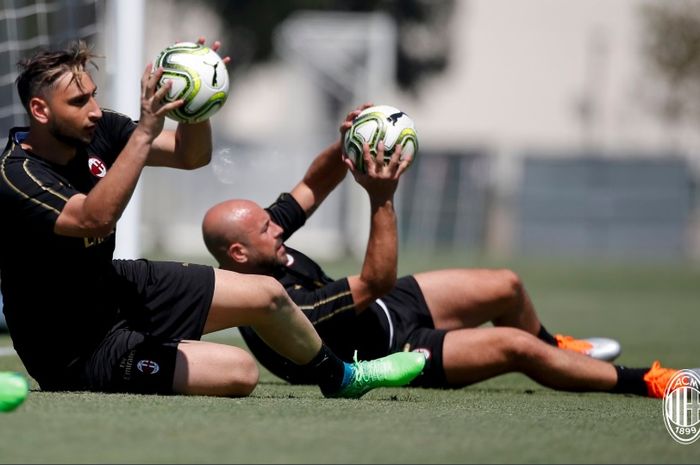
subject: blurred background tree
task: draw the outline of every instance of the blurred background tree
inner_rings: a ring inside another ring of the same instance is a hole
[[[220,14],[226,24],[227,36],[223,39],[236,46],[231,48],[232,67],[244,67],[252,63],[270,59],[273,53],[272,34],[277,25],[297,10],[314,10],[364,12],[382,11],[395,18],[399,34],[397,50],[397,66],[396,81],[402,89],[417,92],[422,78],[444,70],[448,67],[450,46],[449,33],[447,25],[454,9],[454,0],[291,0],[282,2],[275,0],[206,0]]]
[[[675,124],[687,117],[700,118],[700,2],[689,0],[669,0],[662,2],[647,3],[641,9],[643,32],[643,53],[646,64],[654,77],[659,78],[665,83],[665,92],[660,101],[656,103],[656,109],[664,120],[669,124]]]

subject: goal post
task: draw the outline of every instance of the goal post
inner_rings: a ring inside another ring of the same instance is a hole
[[[106,58],[106,70],[109,96],[108,103],[109,107],[130,117],[135,120],[139,117],[140,88],[139,84],[144,65],[144,0],[120,0],[108,2],[106,14],[107,21],[104,42]],[[119,221],[114,258],[134,259],[139,257],[141,253],[140,228],[141,218],[142,191],[141,182],[139,182],[128,205]]]

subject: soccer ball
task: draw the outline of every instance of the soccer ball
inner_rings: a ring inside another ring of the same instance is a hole
[[[377,155],[377,143],[383,139],[385,149],[384,156],[385,162],[389,161],[397,144],[402,146],[401,158],[412,156],[415,160],[418,150],[418,140],[413,120],[408,115],[394,107],[386,105],[380,105],[366,108],[353,120],[351,128],[346,132],[344,140],[344,151],[360,171],[365,171],[363,156],[363,142],[367,143],[373,156]]]
[[[196,123],[206,120],[218,111],[224,104],[228,96],[229,78],[225,63],[216,52],[205,46],[189,42],[181,42],[170,46],[161,51],[154,61],[153,70],[163,66],[164,72],[157,87],[164,85],[168,80],[172,80],[172,86],[164,100],[170,102],[181,99],[185,100],[184,105],[167,113],[168,117],[181,123]]]

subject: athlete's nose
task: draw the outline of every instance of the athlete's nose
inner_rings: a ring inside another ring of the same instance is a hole
[[[99,105],[93,96],[91,99],[91,108],[88,114],[88,118],[89,117],[91,121],[96,121],[102,118],[102,111]]]

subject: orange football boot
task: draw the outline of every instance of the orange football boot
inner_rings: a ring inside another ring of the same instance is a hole
[[[571,336],[556,334],[555,338],[557,342],[557,346],[562,349],[574,351],[593,358],[606,361],[612,361],[620,355],[621,351],[621,346],[617,341],[608,338],[596,337],[581,339],[577,339]]]
[[[670,380],[675,373],[679,371],[678,369],[663,368],[658,360],[653,362],[652,366],[643,378],[646,383],[649,397],[660,398],[664,397],[665,390]]]

